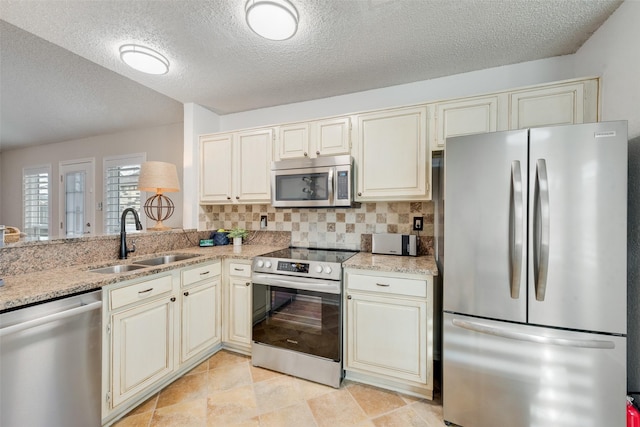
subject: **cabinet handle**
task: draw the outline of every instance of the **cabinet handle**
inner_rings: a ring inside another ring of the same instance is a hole
[[[142,291],[138,291],[139,294],[148,293],[146,292],[151,292],[153,289],[153,287]]]
[[[357,196],[362,196],[362,193],[360,192],[356,193],[359,195]]]
[[[240,268],[234,268],[235,271],[244,271],[244,269]]]
[[[316,155],[320,155],[320,151],[316,151]]]
[[[231,200],[231,197],[229,196],[227,196],[227,200]]]
[[[204,271],[206,272],[201,272],[200,275],[203,276],[201,275],[206,275],[210,273],[210,271]]]
[[[189,292],[187,291],[188,292],[184,292],[183,295],[186,296],[184,297],[189,296]]]
[[[251,282],[246,282],[245,284],[247,287],[251,285]]]
[[[389,287],[390,285],[391,284],[377,283],[376,284],[377,286],[384,287]]]
[[[239,200],[241,198],[238,196],[236,196],[236,200]]]
[[[176,300],[176,298],[175,297],[171,297],[170,300],[171,302],[175,302]]]
[[[304,156],[307,157],[308,155],[308,153],[306,152],[304,152]]]
[[[349,295],[348,294],[347,299],[351,300],[353,298],[351,297],[353,296]]]

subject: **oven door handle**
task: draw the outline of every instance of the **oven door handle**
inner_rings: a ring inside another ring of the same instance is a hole
[[[318,279],[313,279],[302,277],[295,277],[271,274],[252,273],[252,280],[253,284],[272,286],[277,286],[285,288],[292,288],[307,291],[311,291],[334,294],[341,294],[341,281],[334,281]]]

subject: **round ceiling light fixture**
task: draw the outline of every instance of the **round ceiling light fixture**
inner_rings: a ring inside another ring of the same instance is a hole
[[[257,34],[267,39],[279,41],[289,39],[296,33],[299,19],[298,13],[294,6],[287,0],[249,0],[246,4],[245,10],[247,23],[252,30]]]
[[[132,44],[125,44],[120,47],[120,57],[124,63],[137,70],[145,73],[157,75],[166,74],[169,69],[169,62],[164,56],[152,49],[143,46]]]

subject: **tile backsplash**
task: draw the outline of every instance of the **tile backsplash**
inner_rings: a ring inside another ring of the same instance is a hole
[[[339,248],[362,250],[371,250],[366,247],[372,233],[391,233],[412,234],[412,217],[419,216],[424,217],[424,229],[420,234],[424,249],[422,253],[429,253],[433,239],[433,202],[381,202],[377,203],[363,203],[357,208],[331,208],[327,209],[293,208],[275,208],[269,205],[200,205],[199,230],[240,227],[249,230],[260,230],[260,216],[267,215],[267,231],[291,231],[291,244],[295,246]]]

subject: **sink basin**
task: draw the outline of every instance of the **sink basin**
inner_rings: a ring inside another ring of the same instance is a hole
[[[166,264],[198,257],[200,255],[186,254],[175,254],[169,255],[162,256],[140,261],[136,261],[136,264],[147,266],[154,266]]]
[[[130,264],[122,264],[120,265],[116,265],[100,268],[93,269],[89,270],[91,272],[105,274],[123,273],[125,272],[132,271],[148,267],[144,265]]]

